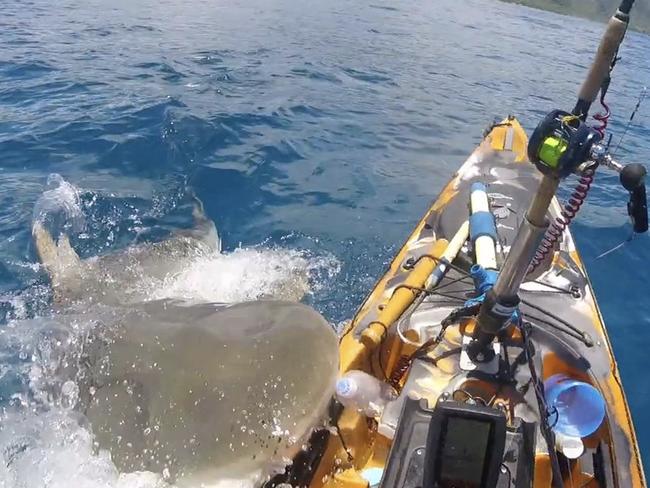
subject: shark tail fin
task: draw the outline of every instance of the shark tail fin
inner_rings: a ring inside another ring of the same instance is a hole
[[[68,235],[62,234],[59,238],[57,246],[59,259],[62,264],[68,266],[78,267],[81,263],[81,259],[77,253],[73,248],[70,243]]]
[[[81,260],[71,245],[68,236],[64,234],[60,236],[57,244],[50,232],[39,222],[34,222],[32,229],[32,234],[36,250],[39,260],[44,266],[54,283],[59,283],[63,273],[79,268],[81,264]]]

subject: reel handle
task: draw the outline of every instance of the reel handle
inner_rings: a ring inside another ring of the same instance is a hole
[[[646,189],[645,182],[647,171],[645,167],[638,163],[632,163],[624,166],[613,159],[602,144],[595,144],[591,149],[591,160],[597,163],[605,166],[619,173],[620,182],[630,195],[627,207],[629,215],[632,221],[634,233],[643,233],[649,230]]]
[[[645,181],[647,171],[645,167],[638,163],[632,163],[624,166],[620,173],[620,181],[622,185],[630,194],[630,198],[627,205],[628,213],[632,221],[634,232],[641,233],[648,231],[648,216],[647,201]]]

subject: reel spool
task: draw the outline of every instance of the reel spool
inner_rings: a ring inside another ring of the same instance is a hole
[[[580,165],[591,158],[591,148],[602,139],[596,130],[589,126],[578,117],[562,110],[553,110],[539,124],[529,139],[528,156],[530,161],[536,165],[537,169],[545,175],[560,178],[564,178],[575,172]]]

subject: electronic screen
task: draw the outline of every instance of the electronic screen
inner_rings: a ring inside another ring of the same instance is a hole
[[[447,420],[440,455],[440,486],[444,488],[480,488],[483,480],[485,463],[492,425],[490,422],[451,416]]]

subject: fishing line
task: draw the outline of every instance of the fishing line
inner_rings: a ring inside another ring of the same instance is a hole
[[[632,232],[630,236],[625,240],[619,244],[597,256],[596,259],[600,259],[622,248],[627,243],[632,241],[635,236],[635,232]]]
[[[614,156],[618,150],[627,134],[635,116],[639,109],[641,104],[647,96],[647,86],[644,86],[641,92],[636,105],[630,117],[622,135],[617,145],[614,150],[611,154]]]

